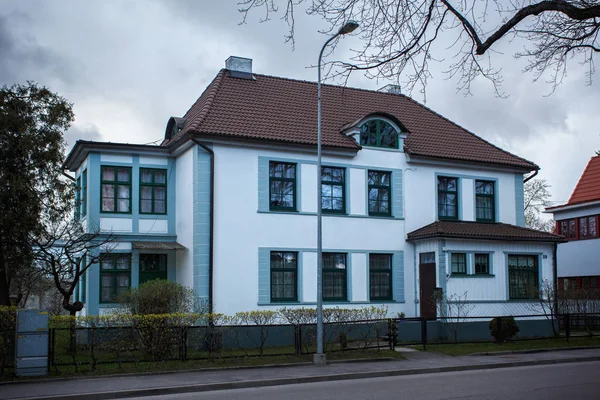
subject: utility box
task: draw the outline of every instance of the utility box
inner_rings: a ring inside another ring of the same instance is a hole
[[[38,376],[47,375],[48,369],[48,313],[43,311],[35,310],[21,310],[17,312],[16,331],[15,366],[15,374],[18,376]]]

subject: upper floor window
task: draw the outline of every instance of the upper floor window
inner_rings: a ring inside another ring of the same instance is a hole
[[[82,171],[81,180],[81,196],[80,200],[81,208],[80,206],[81,213],[81,217],[85,217],[87,214],[87,170]]]
[[[321,185],[322,207],[322,211],[329,212],[345,213],[345,168],[323,167],[321,169]]]
[[[361,127],[360,136],[360,145],[396,149],[399,147],[398,132],[390,123],[380,119],[367,120]]]
[[[593,216],[587,216],[558,221],[558,229],[560,234],[565,236],[569,240],[587,239],[598,238],[598,215]]]
[[[75,197],[74,214],[75,220],[79,220],[80,219],[81,191],[81,177],[76,178]]]
[[[167,179],[167,171],[162,169],[152,169],[140,168],[140,213],[149,214],[166,214]]]
[[[292,163],[271,161],[269,164],[269,194],[270,210],[283,210],[296,211],[296,164]]]
[[[390,216],[391,214],[391,172],[376,171],[368,170],[368,203],[369,215]]]
[[[438,176],[438,219],[458,219],[458,178]]]
[[[131,213],[131,168],[127,167],[118,167],[102,166],[101,171],[101,212],[126,213]]]
[[[476,206],[476,220],[484,222],[495,222],[495,190],[493,181],[475,180]]]
[[[581,239],[597,237],[596,220],[596,216],[585,217],[579,218],[579,235]]]

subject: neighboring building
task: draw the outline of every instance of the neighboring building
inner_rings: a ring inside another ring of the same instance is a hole
[[[104,262],[91,268],[79,293],[88,313],[95,314],[110,306],[116,294],[147,279],[166,278],[193,287],[199,297],[209,299],[215,311],[224,313],[289,306],[314,306],[316,301],[316,237],[317,187],[316,152],[317,84],[310,82],[253,74],[250,60],[232,57],[182,118],[170,118],[162,145],[156,146],[78,141],[65,162],[80,184],[80,217],[87,228],[116,233],[122,242]],[[523,228],[523,175],[539,169],[537,165],[494,146],[406,96],[393,92],[374,91],[323,85],[323,161],[321,190],[323,195],[323,295],[326,306],[388,305],[392,314],[435,316],[432,298],[436,287],[450,294],[467,292],[476,315],[525,314],[535,294],[529,289],[544,279],[553,279],[552,253],[561,236]]]
[[[600,232],[599,227],[600,219],[600,155],[596,155],[590,159],[567,203],[559,206],[547,208],[546,211],[552,213],[556,222],[556,231],[567,238],[568,242],[558,246],[558,267],[559,287],[565,290],[574,289],[594,290],[598,291],[600,287]]]

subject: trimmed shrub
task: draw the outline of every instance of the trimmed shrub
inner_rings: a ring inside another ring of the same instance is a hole
[[[520,329],[515,320],[514,317],[496,317],[491,320],[489,324],[490,333],[496,340],[496,341],[500,343],[515,336],[520,330]],[[501,326],[499,330],[499,320],[501,320]]]
[[[191,311],[194,305],[194,290],[178,283],[166,280],[152,280],[142,284],[137,288],[131,289],[120,297],[121,304],[128,313],[135,315],[163,314],[180,313],[186,313]]]

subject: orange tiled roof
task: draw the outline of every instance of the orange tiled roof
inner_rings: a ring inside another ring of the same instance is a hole
[[[600,154],[590,159],[566,205],[570,205],[593,201],[600,201]]]

